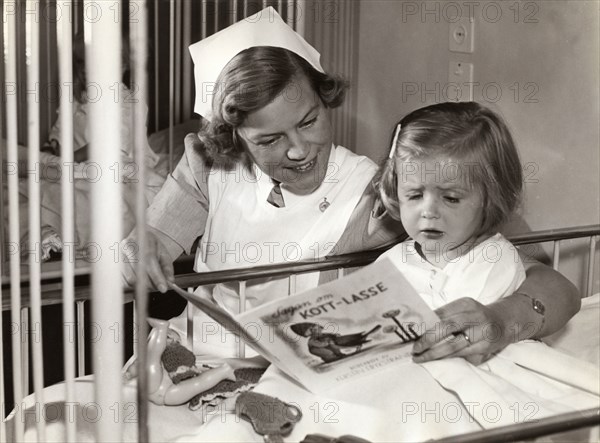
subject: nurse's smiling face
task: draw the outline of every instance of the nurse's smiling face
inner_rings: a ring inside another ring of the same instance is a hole
[[[325,177],[332,145],[332,132],[328,111],[305,76],[299,76],[292,81],[272,102],[257,111],[250,113],[242,125],[237,128],[237,133],[245,145],[252,159],[262,171],[275,180],[284,184],[289,191],[301,195],[311,194],[320,186]]]

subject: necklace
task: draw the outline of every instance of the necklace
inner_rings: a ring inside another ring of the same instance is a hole
[[[330,205],[330,203],[328,202],[326,197],[324,197],[322,202],[319,204],[319,208],[321,212],[324,212]]]

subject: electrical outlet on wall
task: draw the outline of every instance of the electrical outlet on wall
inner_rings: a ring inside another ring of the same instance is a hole
[[[449,63],[449,68],[448,83],[445,95],[449,101],[473,101],[473,64],[460,61],[451,60]]]
[[[449,24],[449,50],[453,52],[473,53],[474,47],[474,17],[460,17],[458,20]]]

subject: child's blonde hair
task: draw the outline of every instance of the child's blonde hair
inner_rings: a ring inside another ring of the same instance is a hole
[[[469,166],[460,170],[465,173],[465,178],[470,186],[480,191],[483,199],[483,218],[479,234],[494,231],[508,219],[520,202],[523,184],[522,170],[518,153],[512,137],[502,118],[487,108],[475,102],[449,102],[428,106],[414,111],[403,118],[398,124],[400,128],[399,133],[395,135],[389,158],[381,169],[375,183],[381,201],[392,218],[400,220],[400,212],[398,196],[398,173],[396,166],[396,159],[407,162],[442,156]]]

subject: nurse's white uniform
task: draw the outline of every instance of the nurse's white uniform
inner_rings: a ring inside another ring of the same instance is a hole
[[[273,187],[271,179],[254,165],[252,172],[240,165],[231,171],[213,170],[208,177],[209,209],[205,230],[196,256],[195,269],[198,273],[290,262],[323,257],[332,253],[365,190],[376,171],[376,165],[368,158],[359,156],[342,147],[332,147],[327,173],[321,186],[309,195],[300,196],[289,192],[284,185],[280,186],[286,207],[276,208],[266,201]],[[219,356],[235,356],[239,346],[236,338],[198,310],[193,311],[193,353]],[[245,310],[287,295],[290,291],[288,278],[247,281]],[[197,293],[211,299],[233,314],[240,312],[238,287],[235,283],[205,286],[197,289]],[[296,275],[295,293],[317,286],[318,273]],[[186,309],[179,317],[171,320],[172,326],[182,334],[187,336],[188,314]]]

